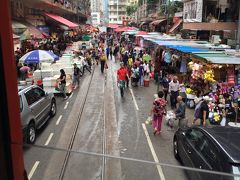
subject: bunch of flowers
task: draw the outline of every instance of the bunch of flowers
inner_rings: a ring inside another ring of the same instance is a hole
[[[185,93],[188,94],[193,94],[193,90],[190,88],[186,88],[186,89]]]
[[[214,74],[213,70],[209,70],[205,72],[204,75],[204,80],[208,82],[212,82],[211,83],[215,82],[214,78]]]

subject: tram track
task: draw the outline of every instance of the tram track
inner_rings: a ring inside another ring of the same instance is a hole
[[[88,84],[87,90],[85,95],[81,106],[80,105],[80,110],[76,121],[75,124],[73,132],[71,136],[70,142],[67,149],[67,153],[64,159],[64,161],[60,172],[59,179],[59,180],[63,180],[64,178],[64,176],[67,166],[70,156],[71,152],[70,151],[72,150],[76,136],[79,126],[83,112],[86,102],[88,93],[89,93],[89,90],[92,82],[93,76],[95,69],[95,67],[94,67],[92,72],[90,80]]]
[[[87,100],[90,88],[93,81],[94,71],[95,71],[95,67],[94,67],[92,72],[91,77],[87,85],[87,90],[85,91],[83,100],[80,106],[80,109],[74,127],[69,144],[67,147],[67,152],[64,158],[64,159],[59,176],[58,180],[64,180],[64,178],[68,164],[70,161],[69,160],[71,156],[71,152],[73,149],[76,137],[83,114],[84,110]],[[106,123],[105,104],[104,99],[103,97],[102,116],[104,118],[101,118],[102,124],[102,135],[99,137],[102,137],[102,144],[101,148],[102,154],[106,155]],[[102,180],[106,179],[105,178],[105,177],[106,157],[104,155],[102,158],[101,169],[101,173],[99,177]],[[106,83],[107,82],[103,83],[103,96],[105,96],[105,91]]]
[[[103,126],[102,141],[103,139],[102,148],[102,152],[105,156],[106,152],[106,120],[105,105],[105,100],[104,102],[105,97],[103,100]],[[105,172],[106,158],[107,157],[103,156],[102,161],[102,173],[101,180],[104,180],[105,178]],[[105,96],[105,91],[107,80],[106,82],[107,78],[107,74],[105,74],[105,78],[103,88],[104,98]]]

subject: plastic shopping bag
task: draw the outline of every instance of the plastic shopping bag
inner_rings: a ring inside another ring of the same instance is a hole
[[[226,126],[226,117],[223,117],[220,123],[221,126]]]
[[[174,112],[172,111],[167,111],[167,113],[165,117],[167,127],[168,126],[173,127],[174,123],[174,121],[176,118],[176,116]]]
[[[150,116],[148,116],[147,121],[146,119],[145,124],[150,125],[152,124],[152,117]]]

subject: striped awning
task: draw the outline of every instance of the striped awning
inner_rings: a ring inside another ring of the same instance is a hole
[[[150,23],[151,26],[155,26],[165,21],[167,19],[160,19],[162,20],[157,20]]]
[[[175,23],[171,29],[168,31],[171,33],[175,31],[181,24],[183,21],[181,18],[179,21]]]

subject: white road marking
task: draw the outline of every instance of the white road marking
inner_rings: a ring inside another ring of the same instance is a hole
[[[31,170],[28,176],[28,179],[30,180],[32,177],[38,166],[40,162],[41,161],[36,161]]]
[[[69,102],[66,102],[65,107],[64,105],[64,109],[67,109]]]
[[[54,134],[55,133],[50,133],[50,134],[45,144],[43,145],[47,146],[51,140]]]
[[[61,114],[56,122],[56,125],[60,125],[59,124],[62,118],[62,116]]]
[[[69,97],[69,99],[72,98],[73,94],[73,91]]]
[[[143,122],[142,125],[142,126],[147,139],[148,143],[149,146],[155,162],[158,163],[159,163],[159,161],[155,151],[153,145],[149,136],[149,134],[147,130],[146,126]],[[160,165],[156,165],[157,167],[158,172],[161,180],[165,180],[165,175],[164,177],[163,171]]]
[[[129,89],[132,96],[135,107],[138,112],[139,108],[137,103],[136,100],[136,99],[134,95],[133,91],[130,87]]]

